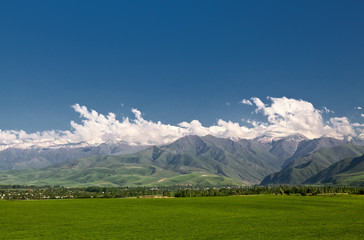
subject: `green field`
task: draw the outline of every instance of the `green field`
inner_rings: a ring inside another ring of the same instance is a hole
[[[148,199],[88,199],[66,200],[14,201],[0,201],[0,239],[6,239],[362,239],[364,235],[364,196],[343,195],[339,196],[289,196],[255,195],[253,196],[192,198]]]

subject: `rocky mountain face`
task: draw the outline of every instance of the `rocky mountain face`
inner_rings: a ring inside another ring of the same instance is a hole
[[[292,158],[294,154],[295,154],[300,143],[304,141],[308,141],[309,140],[305,137],[301,135],[293,135],[277,140],[273,140],[271,143],[270,153],[271,153],[276,156],[283,161],[285,161],[288,159]]]

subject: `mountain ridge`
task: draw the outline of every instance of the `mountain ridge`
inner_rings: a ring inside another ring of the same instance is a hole
[[[267,176],[262,180],[261,185],[284,184],[288,184],[293,185],[302,184],[308,179],[316,174],[322,170],[339,161],[345,158],[350,157],[357,157],[364,154],[364,146],[355,145],[351,144],[344,144],[346,145],[337,146],[329,148],[321,148],[310,154],[293,160],[280,171]]]
[[[364,186],[364,155],[356,158],[347,158],[333,164],[327,168],[323,170],[314,176],[305,181],[304,184],[326,184],[347,185],[351,185]]]

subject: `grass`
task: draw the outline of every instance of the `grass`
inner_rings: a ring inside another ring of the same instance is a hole
[[[358,196],[288,196],[256,196],[193,198],[158,199],[89,199],[67,200],[15,201],[0,201],[0,233],[1,239],[360,239],[364,234],[364,196]]]

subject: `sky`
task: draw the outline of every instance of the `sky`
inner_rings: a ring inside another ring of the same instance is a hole
[[[113,138],[133,143],[157,144],[169,142],[186,134],[211,134],[223,137],[240,138],[251,138],[266,134],[280,136],[298,132],[313,138],[325,135],[340,137],[347,135],[360,136],[363,131],[364,110],[364,44],[364,1],[347,1],[1,1],[0,13],[0,144],[6,145],[44,141],[92,141],[97,143]],[[147,131],[151,135],[144,140]]]

